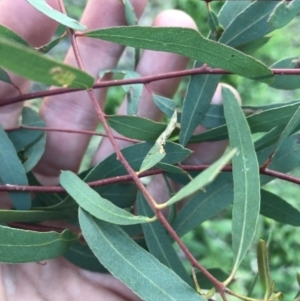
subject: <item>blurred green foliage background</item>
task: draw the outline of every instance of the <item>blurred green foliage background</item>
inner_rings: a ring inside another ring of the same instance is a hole
[[[293,299],[298,289],[295,272],[300,271],[300,249],[299,244],[300,232],[298,228],[280,224],[261,216],[256,242],[261,238],[265,240],[270,239],[269,249],[270,253],[270,267],[272,276],[275,281],[275,288],[283,292],[286,300]],[[232,264],[230,208],[212,220],[204,223],[183,237],[184,242],[199,261],[207,268],[222,267],[226,272],[230,271]],[[300,16],[283,28],[272,33],[269,42],[256,52],[251,54],[269,66],[281,59],[293,56],[300,56],[300,45],[299,32]],[[277,90],[260,83],[245,79],[237,76],[223,76],[222,81],[230,84],[238,90],[243,100],[243,104],[256,105],[292,101],[300,98],[300,89],[292,91]],[[150,25],[154,16],[164,9],[175,8],[185,11],[193,17],[201,33],[206,36],[209,31],[207,20],[207,10],[205,1],[193,0],[178,0],[168,1],[150,0],[141,21],[142,25]],[[257,272],[256,257],[256,246],[253,246],[240,268],[232,288],[241,294],[246,295]],[[300,204],[299,200],[300,190],[296,185],[278,180],[274,180],[265,188],[279,195],[300,210]],[[107,113],[114,113],[123,99],[124,92],[121,87],[109,89],[106,108]],[[67,10],[70,16],[79,19],[87,0],[65,0]],[[69,41],[65,39],[49,53],[59,59],[63,58],[69,46]],[[182,83],[175,97],[178,102],[182,101],[188,79],[186,78]],[[97,139],[92,142],[83,164],[83,167],[87,165],[94,146],[98,143]],[[210,6],[216,13],[220,9],[224,2],[213,1]],[[258,283],[254,288],[254,296],[259,297],[262,291]],[[129,66],[124,55],[120,62],[122,68]],[[64,28],[60,27],[57,31],[57,35],[63,34]],[[296,170],[293,174],[300,176],[300,170]],[[188,262],[186,260],[186,267],[190,269]],[[43,87],[33,87],[33,89],[39,89]]]

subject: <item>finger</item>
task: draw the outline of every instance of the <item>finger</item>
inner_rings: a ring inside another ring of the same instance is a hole
[[[147,50],[142,53],[140,62],[137,67],[137,71],[141,76],[145,76],[181,70],[186,68],[188,61],[188,59],[179,55],[171,53],[161,52]],[[192,18],[182,11],[174,10],[166,10],[158,15],[154,21],[153,26],[167,27],[172,26],[195,28],[196,30],[196,26]],[[157,108],[153,102],[151,93],[144,87],[138,111],[138,116],[149,118],[158,121],[162,119],[162,112]],[[163,80],[154,82],[149,85],[152,92],[156,94],[171,98],[177,89],[181,78],[174,78],[173,79]],[[103,139],[93,159],[93,165],[102,160],[114,151],[108,139]],[[126,114],[127,103],[124,101],[120,107],[119,114]],[[122,148],[129,145],[129,143],[124,141],[117,140],[119,147]],[[115,136],[119,136],[116,132]]]
[[[30,44],[31,46],[36,47],[42,46],[48,42],[54,33],[57,27],[57,23],[44,15],[31,6],[30,4],[23,0],[2,0],[0,3],[0,24],[13,30]],[[17,126],[19,117],[22,109],[22,103],[2,107],[0,111],[0,120],[2,125],[7,128]],[[10,97],[16,96],[20,93],[11,85],[0,81],[0,101]],[[29,83],[28,81],[18,76],[9,73],[12,82],[19,87],[23,94],[28,91]],[[58,9],[58,0],[49,0],[47,3],[55,9]]]
[[[91,137],[78,134],[54,133],[48,133],[47,137],[46,150],[42,159],[35,170],[38,175],[40,180],[45,184],[56,183],[60,170],[70,170],[77,171],[84,153]],[[44,102],[41,108],[41,114],[48,127],[55,128],[63,128],[85,130],[94,130],[97,124],[98,120],[97,116],[90,100],[86,92],[79,92],[70,96],[64,95],[47,98]],[[79,38],[78,44],[84,66],[86,71],[94,76],[98,75],[100,70],[112,68],[116,65],[124,48],[122,46],[108,42],[89,38]],[[82,17],[81,22],[87,26],[89,31],[97,28],[126,25],[124,10],[122,1],[90,0]],[[140,16],[146,4],[146,0],[134,0],[132,3],[138,16]],[[94,91],[102,107],[105,101],[106,93],[105,89]],[[65,63],[72,65],[76,65],[75,58],[72,50],[70,50],[67,55]]]

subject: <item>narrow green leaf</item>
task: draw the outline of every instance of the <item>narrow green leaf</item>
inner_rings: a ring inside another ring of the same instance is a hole
[[[5,39],[10,40],[14,42],[16,42],[23,45],[24,46],[30,47],[30,45],[21,37],[9,28],[6,27],[2,25],[0,25],[0,37]]]
[[[168,138],[176,127],[177,119],[177,111],[175,110],[171,119],[166,128],[160,135],[155,142],[154,146],[150,149],[148,153],[145,157],[141,165],[140,172],[146,171],[154,166],[158,163],[165,157],[166,153],[164,149],[164,145],[165,145]]]
[[[165,230],[159,221],[155,221],[155,222],[147,224],[143,224],[142,226],[149,252],[159,260],[163,264],[170,268],[172,270],[186,282],[193,287],[191,279],[187,273],[174,249],[171,241]],[[137,206],[139,214],[147,216],[153,216],[153,212],[146,200],[141,193],[138,193]]]
[[[181,119],[181,128],[179,138],[180,143],[185,146],[188,142],[196,128],[201,122],[204,119],[205,115],[209,108],[211,100],[213,96],[221,77],[222,76],[216,75],[200,75],[202,74],[192,76],[188,85],[187,90],[183,104],[182,114]],[[203,64],[200,62],[195,62],[194,68],[200,67]]]
[[[69,216],[68,215],[64,213],[58,212],[38,210],[29,210],[31,211],[23,210],[0,210],[0,222],[41,222],[49,220],[61,220],[65,219]]]
[[[7,72],[1,68],[0,69],[0,81],[7,82],[5,83],[12,84],[12,82]]]
[[[64,32],[64,34],[44,45],[38,48],[36,48],[37,51],[45,54],[46,53],[47,53],[53,48],[57,45],[58,45],[60,41],[64,38],[65,38],[66,34]]]
[[[251,4],[251,0],[246,0],[240,1],[236,0],[234,1],[226,1],[224,5],[222,7],[219,13],[218,17],[220,22],[224,28],[227,28],[230,24],[236,17],[238,15],[247,7]]]
[[[232,203],[233,199],[233,188],[232,175],[228,173],[222,173],[209,185],[205,189],[205,193],[204,191],[200,191],[191,198],[180,211],[172,224],[172,226],[178,235],[182,236],[203,222],[211,218],[217,214],[222,211]]]
[[[300,88],[300,86],[299,75],[275,75],[275,77],[274,82],[269,85],[272,87],[278,89],[288,90],[292,90]],[[299,68],[300,64],[300,58],[298,57],[290,57],[281,60],[273,64],[270,68],[281,68],[294,69]]]
[[[27,177],[23,166],[22,165],[13,145],[6,134],[2,127],[0,126],[0,180],[3,184],[10,185],[28,185]],[[12,201],[15,208],[21,210],[26,210],[30,209],[31,205],[31,200],[30,193],[26,192],[9,192]]]
[[[201,272],[197,272],[196,274],[197,280],[199,284],[201,289],[206,289],[208,290],[212,288],[213,286],[213,284],[208,280],[206,276],[204,276]],[[229,275],[222,270],[223,269],[215,268],[211,268],[213,269],[208,269],[209,274],[210,273],[217,279],[221,282],[226,280],[228,276]]]
[[[153,221],[153,219],[147,217],[137,216],[133,215],[127,211],[120,208],[114,205],[110,202],[102,197],[84,182],[75,174],[70,171],[63,171],[60,176],[60,182],[61,184],[75,201],[83,208],[91,214],[97,218],[108,222],[123,225],[128,225],[141,223],[145,223]]]
[[[225,45],[206,39],[198,32],[192,29],[171,27],[169,28],[131,26],[129,27],[115,27],[87,32],[85,36],[106,40],[128,46],[153,50],[177,53],[184,56],[206,63],[213,67],[218,67],[245,77],[258,80],[264,82],[269,83],[273,81],[273,74],[266,66],[253,58]]]
[[[262,189],[261,192],[261,204],[260,213],[265,216],[274,220],[281,223],[291,225],[296,227],[300,227],[300,211],[295,208],[279,196],[270,192],[266,190]]]
[[[247,117],[246,119],[250,127],[252,133],[270,131],[271,129],[280,125],[286,125],[292,117],[295,112],[299,106],[299,101],[295,101],[297,102],[292,102],[285,105],[281,105],[261,112],[258,112]],[[228,131],[226,125],[224,125],[213,129],[201,134],[193,136],[190,141],[191,142],[213,141],[217,140],[228,139]]]
[[[188,172],[187,172],[181,168],[177,166],[169,164],[164,163],[160,163],[159,166],[159,168],[169,173],[181,174],[182,175],[187,176],[185,177],[189,178],[189,176]]]
[[[26,1],[39,11],[45,15],[61,24],[66,26],[75,30],[82,30],[80,31],[86,30],[86,26],[81,24],[77,21],[56,10],[55,10],[50,6],[49,6],[45,0],[26,0]]]
[[[134,139],[142,140],[146,141],[151,140],[156,140],[166,127],[166,123],[155,122],[149,119],[144,118],[136,116],[118,115],[112,115],[108,116],[107,120],[110,126],[116,131],[122,135]]]
[[[259,214],[260,202],[260,196],[259,167],[254,147],[252,142],[250,130],[244,115],[233,93],[228,88],[222,87],[222,94],[224,107],[224,111],[229,133],[230,146],[239,149],[232,161],[233,169],[234,191],[234,197],[232,217],[232,234],[234,258],[233,274],[243,259],[252,242],[256,229]]]
[[[138,108],[140,99],[142,95],[143,89],[143,84],[136,84],[132,85],[124,85],[123,88],[127,95],[127,114],[130,115],[137,115]],[[124,79],[128,79],[139,78],[140,76],[141,75],[136,72],[131,70],[127,70]]]
[[[83,235],[92,250],[102,264],[108,269],[110,273],[116,277],[127,286],[142,299],[146,301],[153,301],[162,300],[166,301],[185,300],[194,301],[199,300],[205,300],[200,296],[185,282],[181,278],[146,251],[133,242],[119,227],[112,224],[97,220],[87,213],[80,209],[79,214],[79,220]]]
[[[223,34],[224,30],[224,29],[220,23],[216,14],[212,9],[209,9],[208,12],[208,23],[211,31],[211,35],[215,41],[218,41],[221,35]]]
[[[171,118],[177,106],[176,102],[170,99],[159,95],[153,94],[152,97],[153,97],[153,101],[158,108],[168,117]]]
[[[265,294],[264,299],[269,299],[272,293],[272,284],[269,267],[268,252],[267,246],[265,241],[260,239],[258,244],[257,247],[257,257],[258,269],[260,280],[264,290]]]
[[[294,130],[300,123],[300,105],[290,120],[280,135],[278,140],[272,153],[272,159],[276,153],[279,149],[282,144],[283,144],[285,140]]]
[[[19,75],[32,80],[50,85],[60,86],[74,88],[91,88],[94,82],[94,78],[88,74],[78,69],[54,60],[51,58],[36,52],[26,47],[2,38],[0,38],[0,66],[1,66]]]
[[[221,169],[225,166],[236,153],[236,149],[233,149],[228,153],[224,155],[205,170],[180,190],[170,199],[165,203],[160,206],[164,207],[169,206],[196,192],[211,183],[216,177],[219,173]]]
[[[78,241],[77,241],[69,248],[68,249],[63,255],[66,259],[77,266],[86,270],[89,270],[94,272],[103,273],[107,273],[107,269],[101,264],[97,258],[90,249],[87,244],[84,244]]]
[[[256,152],[257,152],[267,147],[272,145],[277,142],[281,134],[285,127],[283,126],[279,126],[277,127],[276,127],[271,130],[255,142],[254,144]]]
[[[300,1],[298,0],[288,1],[290,2],[283,1],[279,2],[270,16],[268,20],[269,25],[274,29],[277,29],[282,27],[289,23],[292,19],[296,17],[296,15],[300,13]]]
[[[133,5],[132,5],[130,0],[120,0],[123,2],[125,11],[125,15],[126,21],[128,25],[136,25],[138,20],[136,15],[135,12]]]
[[[203,126],[207,128],[212,128],[220,126],[225,124],[226,123],[224,115],[223,105],[217,105],[211,104],[204,117],[200,124]]]
[[[0,262],[5,263],[16,263],[37,262],[55,258],[63,254],[67,250],[69,246],[77,240],[77,236],[68,230],[64,230],[62,233],[52,232],[39,232],[9,228],[11,227],[0,226],[0,234],[1,238],[0,249]]]
[[[269,17],[277,3],[276,1],[255,1],[236,16],[234,20],[230,23],[224,32],[219,41],[229,46],[234,47],[244,44],[261,37],[265,35],[273,30],[267,22]]]

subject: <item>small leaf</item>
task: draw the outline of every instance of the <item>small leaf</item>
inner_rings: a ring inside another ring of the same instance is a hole
[[[61,184],[75,201],[83,208],[91,214],[97,218],[108,222],[123,225],[129,225],[141,223],[145,223],[153,221],[153,219],[147,217],[137,216],[132,215],[131,213],[116,206],[107,200],[103,198],[96,192],[91,188],[76,175],[70,171],[63,171],[60,176],[60,182]]]
[[[149,252],[158,259],[161,263],[165,265],[171,269],[186,282],[193,287],[192,282],[181,262],[178,257],[174,249],[171,241],[165,230],[159,221],[155,221],[155,222],[142,225],[148,248]],[[147,216],[152,216],[153,212],[151,208],[148,204],[146,200],[140,192],[138,192],[137,206],[139,214]]]
[[[60,86],[74,88],[91,88],[94,82],[94,78],[88,74],[78,69],[54,60],[51,58],[36,52],[28,48],[12,42],[6,39],[0,38],[0,65],[9,70],[19,75],[32,80],[50,85]]]
[[[153,97],[153,101],[158,108],[168,117],[171,118],[177,106],[176,102],[170,99],[159,95],[153,94],[152,97]]]
[[[1,126],[0,127],[0,180],[3,184],[8,185],[28,185],[28,183],[25,171],[20,161],[13,145],[6,134]],[[12,201],[15,208],[21,210],[26,210],[30,209],[31,205],[31,200],[30,193],[26,192],[9,192]]]
[[[264,290],[265,294],[264,299],[267,300],[271,297],[272,293],[273,293],[272,284],[269,268],[268,250],[267,247],[266,242],[263,240],[259,240],[259,242],[257,246],[257,255],[258,269],[260,280]]]
[[[0,226],[0,234],[1,238],[0,247],[0,262],[5,263],[16,263],[37,262],[55,258],[63,254],[69,247],[73,243],[77,240],[77,236],[68,230],[64,230],[62,233],[52,232],[39,232],[9,228],[11,227]]]
[[[220,37],[224,31],[224,29],[220,23],[216,14],[213,10],[209,9],[208,12],[208,23],[211,31],[211,35],[214,39],[214,40],[218,41]]]
[[[29,3],[35,8],[39,11],[45,15],[61,24],[66,26],[75,30],[79,30],[81,31],[86,30],[86,26],[81,24],[77,21],[52,8],[52,7],[47,4],[45,0],[25,0]]]
[[[136,25],[138,20],[136,15],[135,12],[133,5],[132,5],[130,0],[120,0],[123,2],[125,11],[125,15],[126,21],[128,25]]]
[[[211,100],[214,94],[221,77],[222,76],[216,75],[204,75],[200,74],[192,76],[189,82],[183,105],[181,120],[181,128],[179,138],[180,143],[184,146],[188,143],[190,138],[193,134],[196,128],[201,122],[204,118],[209,108]],[[194,68],[200,67],[202,63],[196,61]]]
[[[221,169],[225,166],[236,153],[236,149],[232,149],[228,154],[224,155],[218,160],[211,165],[185,186],[180,190],[170,199],[165,203],[157,206],[163,208],[171,205],[196,192],[202,188],[206,186],[212,182],[219,173]]]
[[[160,135],[157,139],[154,145],[150,150],[146,156],[143,161],[139,172],[142,172],[147,170],[151,168],[161,161],[165,156],[166,154],[164,149],[164,145],[165,145],[168,138],[171,134],[174,129],[175,129],[177,121],[177,111],[175,110],[171,119],[166,128]]]
[[[269,25],[274,29],[277,29],[282,27],[289,23],[292,19],[296,17],[296,15],[300,13],[300,1],[298,0],[295,0],[291,1],[287,1],[289,2],[283,1],[279,2],[270,16],[268,20]]]
[[[155,301],[160,300],[169,301],[180,301],[184,300],[195,301],[205,300],[200,296],[185,282],[176,274],[161,263],[149,253],[135,243],[118,226],[95,219],[89,214],[80,209],[79,214],[79,220],[83,235],[92,250],[99,260],[109,271],[112,275],[116,277],[127,286],[142,299],[146,301]]]
[[[130,115],[137,115],[138,107],[140,99],[142,95],[143,89],[143,84],[135,84],[131,85],[124,85],[123,88],[127,95],[127,114]],[[136,72],[131,70],[127,70],[124,79],[128,79],[139,78],[140,76],[141,75]]]
[[[199,284],[201,289],[205,289],[208,290],[212,288],[213,286],[213,284],[208,280],[206,276],[204,276],[201,272],[197,272],[196,274],[197,280]],[[209,273],[213,275],[214,277],[220,281],[220,282],[225,281],[228,276],[229,275],[222,270],[223,269],[215,268],[210,268],[212,269],[207,269]]]
[[[234,47],[247,43],[263,36],[272,31],[272,29],[267,21],[274,8],[278,3],[275,1],[256,1],[253,2],[237,15],[234,20],[230,23],[219,40],[219,42],[226,44],[229,46]],[[235,1],[234,3],[231,5],[235,5]]]
[[[0,210],[0,222],[41,222],[49,220],[61,220],[66,219],[69,215],[59,212],[55,211],[32,210],[28,211],[24,210]]]
[[[47,53],[53,48],[57,45],[58,45],[61,40],[66,36],[66,31],[64,34],[59,37],[40,47],[36,48],[37,51],[45,54],[46,53]]]
[[[266,190],[262,189],[261,192],[261,201],[260,214],[261,214],[278,222],[298,227],[300,226],[300,211],[295,208],[279,196],[270,192]]]
[[[7,82],[5,83],[12,84],[12,82],[7,72],[1,68],[0,69],[0,81]]]
[[[292,90],[300,88],[299,75],[275,75],[275,79],[273,83],[270,84],[271,87],[278,89],[288,90]],[[295,69],[299,68],[300,64],[300,57],[290,57],[281,60],[273,64],[270,68],[278,68]]]
[[[132,26],[128,27],[115,27],[87,32],[85,36],[106,40],[128,46],[139,48],[176,53],[190,58],[196,60],[204,62],[213,67],[218,67],[245,77],[268,83],[273,82],[273,73],[264,65],[253,58],[225,45],[204,38],[200,33],[195,30],[187,28],[166,27],[162,28],[158,27],[151,27]]]
[[[164,130],[166,126],[166,123],[155,122],[149,119],[144,118],[135,116],[119,115],[110,115],[107,120],[110,126],[121,135],[131,138],[145,141],[152,140],[156,140],[159,136]]]
[[[250,130],[244,115],[233,93],[228,88],[222,87],[222,94],[224,107],[224,111],[229,133],[230,146],[239,149],[232,161],[233,169],[234,191],[234,197],[232,217],[232,234],[234,258],[233,276],[239,265],[243,259],[253,240],[256,229],[259,214],[260,202],[260,196],[259,167],[251,136]]]

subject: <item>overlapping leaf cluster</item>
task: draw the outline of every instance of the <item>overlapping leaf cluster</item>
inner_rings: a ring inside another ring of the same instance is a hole
[[[300,147],[298,133],[300,126],[299,100],[284,101],[280,104],[254,107],[240,105],[231,90],[222,87],[223,106],[209,103],[221,79],[221,75],[200,74],[191,76],[181,108],[173,100],[153,94],[153,103],[165,114],[167,122],[157,122],[136,116],[143,85],[137,84],[122,87],[127,96],[128,116],[111,115],[106,118],[109,126],[123,136],[141,141],[122,150],[123,155],[134,171],[138,173],[153,169],[159,169],[164,172],[166,181],[172,180],[183,185],[182,189],[170,197],[168,201],[151,209],[150,205],[132,182],[117,182],[92,188],[87,183],[128,174],[114,153],[96,166],[77,175],[69,171],[62,171],[60,182],[66,193],[38,193],[32,198],[29,192],[8,191],[14,207],[10,210],[0,210],[1,232],[0,261],[6,263],[28,262],[54,258],[63,254],[70,261],[83,268],[103,272],[107,270],[122,281],[144,300],[202,300],[204,295],[196,293],[194,284],[173,247],[174,239],[156,218],[156,211],[166,207],[170,208],[169,224],[180,237],[221,212],[228,207],[232,206],[232,250],[234,259],[232,271],[208,270],[220,280],[229,283],[253,242],[260,215],[294,226],[300,226],[300,212],[278,196],[263,189],[263,185],[274,179],[263,174],[261,166],[268,161],[268,169],[286,174],[300,165]],[[205,64],[257,81],[278,89],[300,89],[299,76],[274,76],[270,68],[294,68],[299,66],[299,57],[285,58],[269,67],[236,49],[253,45],[258,48],[266,42],[265,35],[286,24],[298,14],[300,1],[294,0],[290,3],[271,1],[227,1],[217,16],[213,11],[209,11],[211,31],[207,39],[198,31],[182,28],[155,28],[138,26],[130,1],[123,1],[129,26],[108,28],[85,32],[83,36],[105,40],[135,48],[137,63],[140,48],[177,53],[196,61],[193,68],[198,68]],[[85,72],[66,65],[34,50],[19,35],[0,25],[0,80],[13,85],[6,71],[11,71],[31,80],[66,88],[91,89],[95,79]],[[39,185],[32,171],[44,152],[45,144],[45,130],[34,131],[26,129],[7,131],[0,129],[0,177],[2,184],[22,186]],[[229,139],[229,149],[227,153],[204,171],[188,174],[180,163],[191,154],[186,144],[222,140]],[[79,224],[85,243],[68,229],[60,233],[51,231],[45,233],[13,228],[14,223],[27,223],[31,224],[57,219]],[[85,26],[59,12],[49,9],[45,1],[26,0],[35,8],[61,24],[75,30],[85,30]],[[261,281],[265,283],[266,299],[272,298],[272,290],[266,257],[266,245],[259,243],[259,261]],[[45,127],[44,123],[36,112],[29,108],[23,108],[22,125]],[[99,76],[107,72],[123,72],[126,78],[139,78],[139,74],[131,70],[104,70]],[[207,282],[201,274],[198,278],[201,289],[210,288],[217,283]],[[174,214],[174,204],[186,197],[190,197],[180,211]],[[193,135],[198,124],[209,128],[208,132]],[[45,52],[60,42],[60,37],[41,49]],[[231,171],[219,174],[220,170],[231,161]],[[252,133],[262,133],[260,139],[253,143]]]

